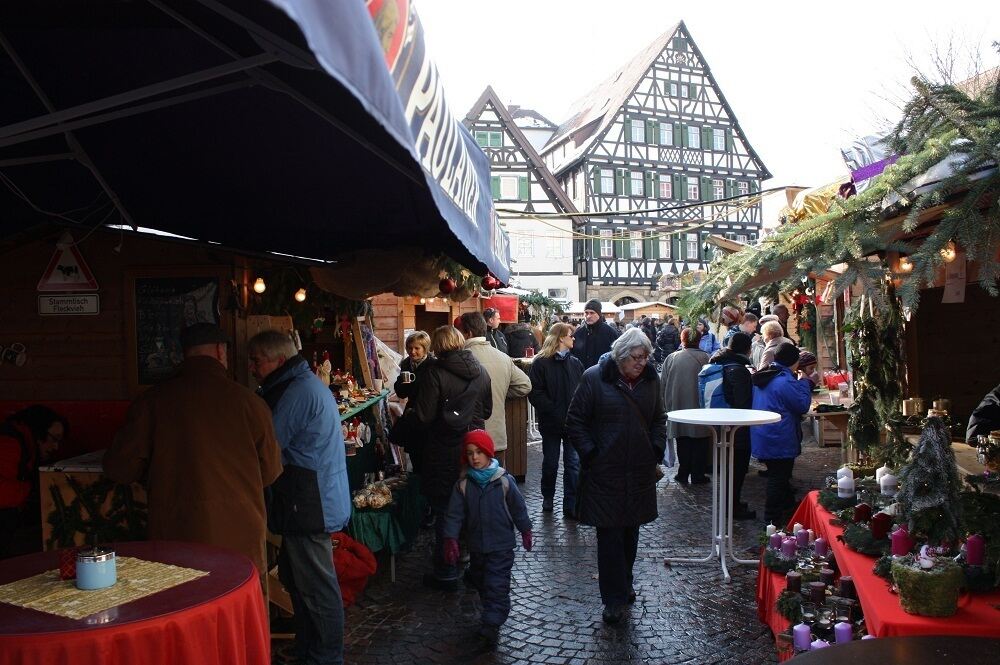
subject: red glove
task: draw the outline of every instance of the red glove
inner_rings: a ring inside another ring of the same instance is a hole
[[[445,562],[449,565],[455,565],[458,561],[460,553],[459,543],[457,539],[449,538],[445,538],[443,546],[443,557]]]
[[[529,552],[532,550],[533,542],[532,531],[526,531],[521,534],[521,538],[522,544],[525,550]]]

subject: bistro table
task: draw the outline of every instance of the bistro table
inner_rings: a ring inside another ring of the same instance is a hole
[[[233,664],[264,665],[270,662],[269,633],[259,576],[251,560],[237,553],[207,545],[166,541],[124,542],[113,546],[117,556],[126,556],[206,571],[210,574],[78,620],[0,602],[0,665],[96,665],[110,663],[213,665]],[[51,551],[4,560],[0,569],[0,585],[59,568],[59,552]]]
[[[758,564],[758,559],[737,559],[732,547],[733,521],[730,499],[732,494],[734,446],[735,434],[740,427],[767,424],[777,422],[782,418],[779,414],[769,411],[745,409],[709,408],[679,410],[668,412],[667,419],[672,422],[710,426],[713,440],[713,472],[712,476],[713,492],[710,550],[707,556],[700,558],[666,558],[664,563],[704,563],[719,558],[725,581],[731,582],[726,560],[727,550],[735,563]]]
[[[913,636],[862,640],[807,652],[795,657],[795,665],[841,665],[848,662],[857,665],[886,665],[892,663],[904,663],[908,665],[948,665],[958,663],[965,665],[992,664],[997,662],[997,655],[1000,651],[1000,639],[959,636]]]

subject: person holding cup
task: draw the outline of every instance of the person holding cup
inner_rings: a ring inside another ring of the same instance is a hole
[[[414,472],[419,474],[427,436],[426,429],[413,426],[413,416],[412,409],[421,385],[420,378],[436,362],[430,351],[431,341],[429,335],[423,331],[414,331],[404,340],[406,356],[400,364],[400,372],[392,388],[400,400],[406,400],[403,413],[390,432],[390,439],[405,449],[411,461]]]

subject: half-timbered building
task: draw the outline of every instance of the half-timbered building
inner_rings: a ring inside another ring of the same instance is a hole
[[[584,237],[576,241],[574,250],[582,297],[614,301],[660,299],[667,295],[660,287],[663,277],[705,268],[711,257],[706,238],[712,233],[750,244],[759,236],[763,210],[752,195],[760,191],[762,180],[772,177],[754,150],[684,23],[678,23],[574,105],[569,119],[556,130],[542,152],[544,161],[578,209],[591,214],[579,229]]]
[[[492,194],[498,214],[510,237],[512,262],[512,285],[527,289],[535,289],[550,297],[574,300],[578,297],[579,284],[575,268],[571,230],[575,221],[568,217],[557,219],[534,219],[505,211],[515,211],[519,213],[574,213],[578,211],[544,163],[533,145],[544,143],[556,126],[536,112],[519,107],[517,121],[491,87],[487,87],[465,118],[464,122],[490,160]]]

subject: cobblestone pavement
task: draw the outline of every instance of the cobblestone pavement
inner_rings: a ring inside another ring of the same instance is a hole
[[[533,444],[529,451],[529,473],[522,487],[534,525],[535,545],[531,553],[518,549],[513,574],[511,616],[501,631],[499,646],[492,652],[475,637],[480,606],[476,592],[437,592],[422,587],[430,532],[423,531],[413,551],[397,556],[397,581],[390,582],[387,561],[371,581],[362,599],[346,613],[346,661],[353,664],[438,663],[498,664],[621,663],[673,664],[678,663],[775,663],[774,640],[768,628],[757,620],[755,600],[757,567],[731,565],[732,584],[725,584],[718,563],[664,565],[663,556],[703,556],[707,551],[711,504],[710,485],[682,486],[674,482],[670,470],[658,486],[660,519],[642,528],[635,572],[638,599],[619,626],[603,625],[597,579],[595,530],[563,519],[560,512],[543,514],[539,481],[541,447]],[[839,449],[807,447],[797,462],[793,482],[802,492],[814,487],[839,464]],[[735,541],[748,558],[753,556],[762,520],[736,523]],[[744,499],[762,515],[765,478],[759,477],[753,464],[744,488]]]

